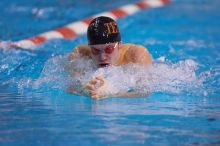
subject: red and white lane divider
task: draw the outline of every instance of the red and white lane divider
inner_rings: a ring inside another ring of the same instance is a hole
[[[64,26],[51,31],[46,32],[30,38],[14,42],[0,42],[0,48],[15,48],[32,49],[48,40],[55,39],[70,39],[74,38],[79,35],[86,33],[87,29],[88,26],[92,19],[99,16],[107,16],[112,18],[115,20],[128,15],[131,15],[143,9],[150,8],[154,8],[163,6],[169,3],[171,1],[169,0],[144,0],[133,4],[129,4],[118,8],[113,9],[109,11],[101,13],[95,15],[84,19],[80,21],[78,21],[68,24]]]

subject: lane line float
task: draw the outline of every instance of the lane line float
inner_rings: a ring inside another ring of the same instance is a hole
[[[144,0],[139,2],[132,4],[125,5],[108,11],[97,14],[79,21],[73,22],[62,27],[60,27],[54,30],[42,33],[36,36],[22,40],[14,42],[0,42],[0,48],[16,48],[29,49],[33,49],[38,46],[40,45],[48,40],[55,39],[71,39],[76,37],[79,35],[85,34],[87,30],[87,28],[92,19],[99,16],[107,16],[112,18],[115,20],[125,16],[131,15],[143,9],[151,8],[155,8],[163,6],[169,3],[171,1],[169,0]]]

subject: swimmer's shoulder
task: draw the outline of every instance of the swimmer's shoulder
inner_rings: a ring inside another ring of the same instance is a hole
[[[125,44],[124,46],[126,49],[127,50],[125,54],[126,59],[130,62],[134,63],[147,64],[151,64],[152,62],[152,58],[147,48],[141,45],[133,44]]]
[[[129,43],[125,44],[123,44],[122,47],[122,49],[124,49],[129,52],[132,51],[140,51],[144,52],[148,51],[147,48],[141,45],[140,45]]]
[[[136,44],[126,43],[126,44],[122,44],[121,48],[124,49],[126,49],[126,51],[131,47]]]
[[[86,56],[90,56],[91,54],[91,50],[89,46],[84,44],[83,45],[79,45],[74,48],[73,49],[73,53],[79,53],[81,55]]]
[[[88,45],[82,44],[83,45],[79,45],[73,48],[73,52],[76,51],[86,50],[90,50],[90,47]]]
[[[79,45],[75,47],[74,47],[72,52],[68,55],[68,60],[72,60],[77,57],[82,56],[86,56],[91,57],[91,51],[88,45]]]

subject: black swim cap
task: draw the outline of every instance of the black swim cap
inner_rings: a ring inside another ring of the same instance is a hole
[[[117,25],[115,21],[111,18],[103,16],[101,16],[92,20],[88,27],[87,34],[88,41],[89,45],[103,44],[117,42],[121,41],[121,38],[119,30]]]

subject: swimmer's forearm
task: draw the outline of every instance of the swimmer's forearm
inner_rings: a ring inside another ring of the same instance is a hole
[[[131,93],[127,93],[119,95],[117,96],[120,97],[142,97],[149,96],[151,94],[146,94],[148,95],[144,94],[146,95],[142,94],[133,92]]]
[[[83,96],[84,94],[83,90],[79,90],[79,88],[76,88],[72,86],[69,86],[66,90],[67,93],[72,94]]]
[[[77,91],[74,87],[70,86],[66,89],[66,92],[76,94],[77,92]]]
[[[127,92],[125,93],[119,93],[115,95],[112,95],[112,97],[145,97],[150,95],[150,93],[145,94],[141,94],[136,92]]]

